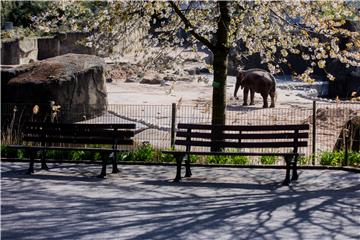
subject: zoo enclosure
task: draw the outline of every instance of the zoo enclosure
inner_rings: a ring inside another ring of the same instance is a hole
[[[78,119],[78,122],[89,123],[136,123],[137,127],[135,139],[138,145],[145,143],[149,143],[157,149],[170,149],[174,140],[177,122],[188,123],[211,124],[211,106],[206,104],[188,105],[118,105],[108,105],[107,110],[100,116],[93,116],[91,112],[86,112],[85,108],[70,112],[66,106],[61,106],[58,112],[53,111],[45,104],[39,107],[38,112],[34,114],[34,104],[17,104],[2,104],[2,143],[13,143],[20,140],[19,134],[21,127],[21,123],[26,120],[39,121],[52,121],[65,122],[69,119]],[[310,160],[305,164],[314,165],[319,163],[318,154],[335,150],[339,150],[348,141],[345,141],[346,133],[343,129],[346,122],[353,116],[360,116],[360,104],[350,103],[320,103],[314,102],[312,107],[296,108],[262,108],[235,106],[227,106],[226,117],[226,124],[233,125],[265,125],[288,124],[302,124],[306,123],[310,124],[309,146],[300,150]]]

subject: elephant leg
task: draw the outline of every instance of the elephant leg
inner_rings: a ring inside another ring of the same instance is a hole
[[[249,88],[248,87],[244,87],[243,94],[243,106],[247,106],[249,104],[247,102],[248,98]]]
[[[270,92],[271,103],[270,108],[274,108],[275,106],[275,99],[276,93],[274,92]]]
[[[255,105],[254,101],[254,97],[255,93],[254,89],[250,89],[250,105]]]
[[[263,98],[263,108],[268,108],[268,101],[267,97],[268,99],[268,94],[267,93],[263,93],[261,94]]]

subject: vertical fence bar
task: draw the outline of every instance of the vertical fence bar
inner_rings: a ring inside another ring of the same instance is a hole
[[[173,150],[175,143],[175,133],[176,117],[176,103],[172,103],[172,107],[171,120],[171,147]]]
[[[313,101],[313,117],[312,121],[313,125],[312,140],[312,165],[315,165],[316,155],[316,101]]]
[[[344,158],[345,162],[344,160],[343,165],[347,166],[349,165],[348,158],[348,154],[349,140],[349,136],[348,131],[349,130],[345,129],[343,135],[345,142],[344,146],[345,150],[344,156],[345,160]]]

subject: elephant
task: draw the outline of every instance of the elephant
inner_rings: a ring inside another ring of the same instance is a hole
[[[275,107],[276,89],[276,81],[273,75],[265,70],[259,69],[253,68],[255,69],[241,70],[238,69],[236,78],[236,82],[234,91],[234,95],[235,99],[238,99],[237,94],[239,87],[244,88],[243,95],[243,105],[245,106],[249,104],[247,103],[248,97],[248,93],[250,89],[250,105],[254,105],[254,98],[255,92],[260,93],[263,98],[263,108],[268,108],[268,95],[270,95],[271,101],[271,108]]]

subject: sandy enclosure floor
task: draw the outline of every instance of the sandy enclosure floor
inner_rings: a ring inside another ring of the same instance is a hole
[[[359,174],[342,171],[320,170],[300,170],[300,179],[290,187],[280,186],[284,176],[284,169],[205,168],[201,167],[193,168],[193,178],[186,179],[181,183],[170,182],[175,173],[175,166],[119,166],[120,174],[111,174],[106,180],[93,177],[101,170],[99,165],[69,164],[49,165],[51,172],[41,171],[31,176],[23,174],[28,164],[2,163],[1,170],[1,213],[1,229],[2,239],[133,239],[272,239],[336,239],[343,240],[360,238],[360,195]]]

